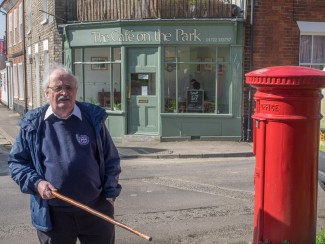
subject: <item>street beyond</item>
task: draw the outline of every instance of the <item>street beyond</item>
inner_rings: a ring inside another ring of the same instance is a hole
[[[123,187],[122,195],[116,201],[115,219],[153,238],[152,243],[176,244],[185,243],[197,244],[230,243],[251,243],[253,235],[253,218],[254,212],[253,208],[254,196],[253,176],[255,160],[254,156],[238,158],[177,159],[122,159],[122,166],[121,183]],[[1,171],[0,182],[0,208],[1,212],[0,225],[0,244],[31,244],[38,243],[35,231],[30,223],[29,196],[20,193],[15,183],[10,179],[6,165],[6,149],[2,148],[0,152],[0,166]],[[116,244],[135,244],[146,243],[149,242],[123,229],[116,227]],[[319,187],[317,228],[325,227],[325,194]]]

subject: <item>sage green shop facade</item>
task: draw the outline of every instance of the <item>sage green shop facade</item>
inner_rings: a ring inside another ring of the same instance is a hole
[[[163,141],[200,139],[204,140],[241,140],[242,126],[242,103],[244,27],[244,22],[231,20],[213,20],[163,20],[125,21],[69,24],[64,26],[64,59],[65,65],[71,68],[78,79],[78,89],[77,100],[95,103],[106,108],[109,115],[107,123],[110,132],[114,140],[119,141],[126,135],[137,135],[158,136]],[[193,87],[193,78],[200,86]]]

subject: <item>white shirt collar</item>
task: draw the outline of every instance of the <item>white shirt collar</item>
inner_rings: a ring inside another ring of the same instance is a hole
[[[68,119],[69,118],[73,115],[74,115],[80,119],[81,121],[82,119],[82,117],[81,112],[79,107],[78,107],[75,103],[74,108],[71,114],[66,118],[63,119]],[[54,113],[51,106],[49,106],[45,114],[44,120],[46,120],[49,116],[53,115],[59,118],[60,119],[62,119],[58,115]]]

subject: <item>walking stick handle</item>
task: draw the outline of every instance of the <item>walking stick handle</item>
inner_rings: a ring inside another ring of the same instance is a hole
[[[153,240],[152,239],[152,237],[146,235],[128,226],[113,219],[108,216],[97,211],[87,206],[76,201],[61,194],[56,191],[52,191],[52,195],[53,195],[58,198],[73,205],[90,213],[111,223],[127,230],[134,234],[135,234],[149,241]]]

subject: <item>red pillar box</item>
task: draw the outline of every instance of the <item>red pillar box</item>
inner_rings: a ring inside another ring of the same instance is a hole
[[[308,244],[315,243],[317,210],[317,181],[319,134],[320,121],[321,88],[325,86],[325,72],[309,68],[293,66],[279,66],[257,70],[246,74],[246,83],[254,86],[257,90],[254,96],[256,107],[253,117],[254,135],[254,152],[256,156],[256,162],[254,178],[255,190],[254,219],[254,244],[264,243],[279,244],[288,242],[294,244]]]

